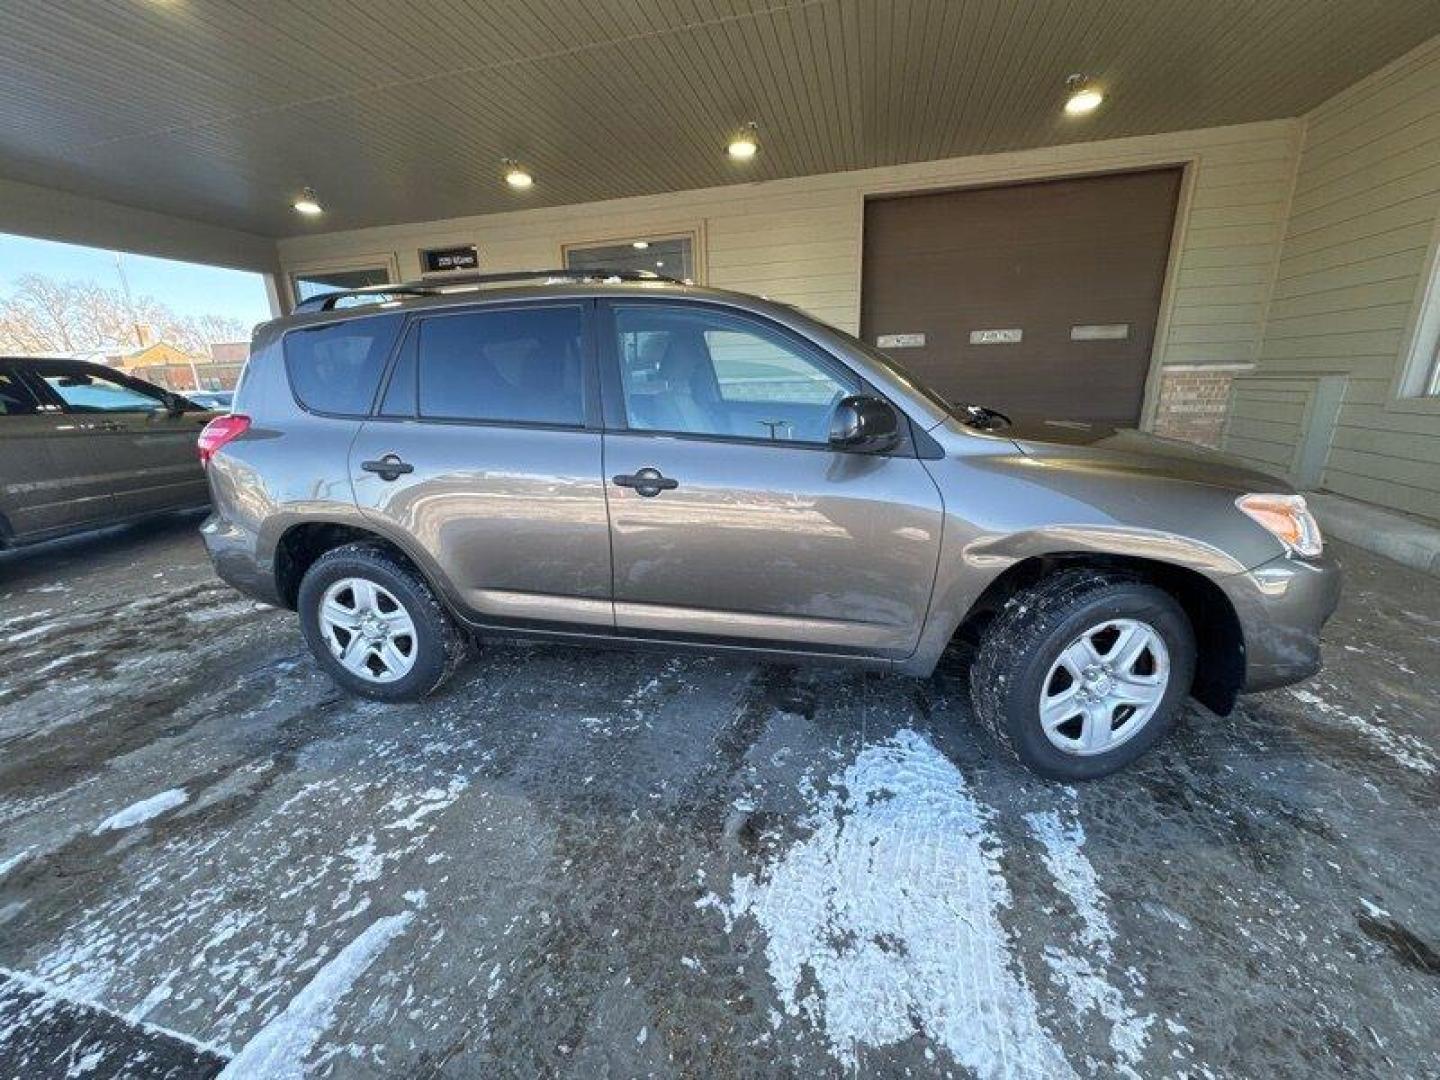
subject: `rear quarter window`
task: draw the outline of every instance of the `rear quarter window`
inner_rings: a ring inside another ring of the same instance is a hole
[[[383,370],[400,330],[403,317],[397,314],[354,319],[320,326],[291,330],[284,335],[283,348],[286,368],[293,394],[306,409],[314,412],[350,416],[363,416],[369,413]]]

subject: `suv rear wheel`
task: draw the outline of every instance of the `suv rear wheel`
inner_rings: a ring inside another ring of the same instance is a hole
[[[1145,582],[1099,571],[1075,570],[1059,573],[1011,599],[985,632],[971,675],[971,696],[976,716],[999,744],[1040,775],[1059,780],[1083,780],[1102,777],[1134,761],[1161,740],[1174,725],[1188,695],[1195,663],[1194,633],[1184,612],[1169,594]]]
[[[308,569],[300,584],[297,601],[302,633],[319,662],[338,684],[352,693],[379,701],[416,701],[435,691],[454,671],[468,652],[469,640],[449,616],[421,575],[381,545],[355,542],[326,552]]]

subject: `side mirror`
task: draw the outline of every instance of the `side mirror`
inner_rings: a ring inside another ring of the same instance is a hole
[[[844,398],[837,405],[831,419],[829,442],[834,447],[863,452],[882,452],[891,448],[899,441],[899,424],[896,412],[889,404],[875,397],[857,395]]]

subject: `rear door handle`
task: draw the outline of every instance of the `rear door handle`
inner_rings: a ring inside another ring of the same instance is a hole
[[[643,497],[654,497],[662,491],[676,489],[679,485],[677,480],[664,477],[660,471],[652,467],[645,467],[632,474],[619,474],[612,477],[612,481],[616,486],[630,488]]]
[[[391,481],[398,479],[402,475],[414,472],[414,466],[403,461],[397,454],[387,454],[380,459],[362,462],[361,468],[366,471],[378,474],[382,480]]]

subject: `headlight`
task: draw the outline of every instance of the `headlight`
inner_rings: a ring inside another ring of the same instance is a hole
[[[1244,495],[1236,500],[1236,507],[1273,535],[1292,552],[1305,557],[1317,557],[1323,552],[1322,532],[1302,496],[1269,493]]]

